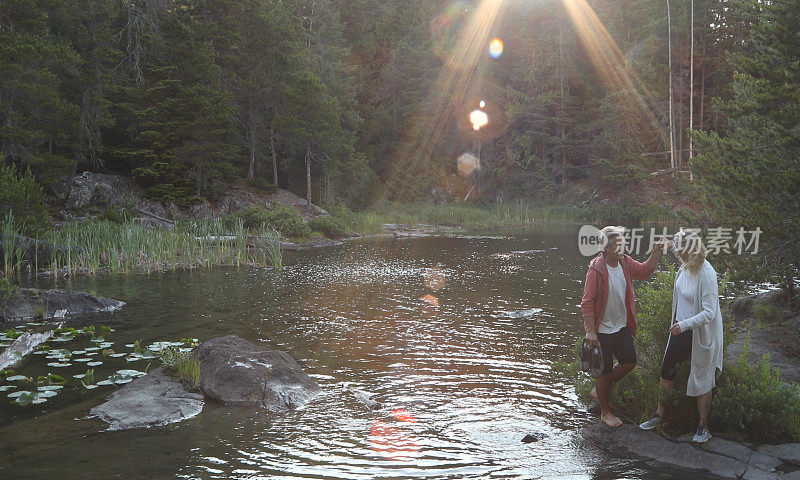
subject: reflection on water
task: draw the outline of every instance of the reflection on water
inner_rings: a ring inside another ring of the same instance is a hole
[[[575,228],[565,227],[498,237],[395,239],[370,240],[287,256],[284,272],[256,269],[222,269],[98,278],[78,278],[61,285],[127,301],[128,307],[111,315],[90,316],[78,323],[100,322],[113,326],[115,342],[199,339],[230,333],[291,353],[324,389],[322,394],[301,410],[271,419],[258,410],[207,405],[199,416],[179,424],[148,430],[103,433],[100,422],[82,417],[111,390],[76,393],[68,403],[24,410],[2,406],[0,476],[23,478],[265,478],[273,479],[476,478],[672,478],[675,472],[659,470],[642,463],[611,459],[577,439],[576,430],[590,421],[569,386],[547,374],[552,361],[571,356],[575,338],[582,331],[578,305],[587,261],[577,253]],[[359,396],[347,393],[352,386],[380,405],[371,409]],[[17,371],[35,370],[37,359],[27,358]],[[540,441],[526,445],[520,441],[527,433],[536,433]]]

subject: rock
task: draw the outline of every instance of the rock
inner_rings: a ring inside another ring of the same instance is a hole
[[[0,314],[0,319],[7,321],[31,319],[37,317],[37,309],[41,309],[44,318],[53,318],[58,310],[66,310],[65,315],[72,315],[99,312],[109,312],[120,308],[126,304],[121,301],[101,297],[97,297],[84,292],[53,289],[42,290],[38,289],[20,289],[19,294],[16,298],[8,301]]]
[[[67,208],[74,210],[83,209],[93,202],[97,202],[104,205],[131,204],[138,195],[138,189],[131,177],[87,172],[83,173],[73,178],[66,204]]]
[[[779,474],[762,470],[753,466],[748,466],[744,474],[742,475],[741,480],[776,480],[780,478]]]
[[[779,459],[755,451],[741,444],[728,440],[717,437],[712,437],[708,442],[701,447],[708,451],[732,458],[764,471],[772,472],[782,463]]]
[[[781,479],[782,480],[800,480],[800,470],[792,472],[786,473],[780,477]]]
[[[203,396],[197,393],[188,392],[181,384],[164,373],[160,366],[146,375],[133,380],[109,396],[104,403],[91,409],[90,414],[98,417],[109,424],[109,430],[120,430],[136,428],[146,428],[178,422],[195,416],[200,413],[203,407]]]
[[[540,436],[535,434],[526,434],[521,441],[523,443],[532,443],[537,442],[540,440]]]
[[[788,443],[790,444],[772,445],[764,445],[757,447],[757,452],[767,455],[775,457],[786,463],[798,466],[800,466],[800,443]]]
[[[376,410],[381,408],[381,404],[377,401],[370,398],[368,394],[359,390],[352,388],[348,388],[348,391],[361,403],[368,408],[372,410]]]
[[[0,370],[5,369],[15,364],[34,349],[38,345],[47,340],[53,335],[53,330],[42,333],[34,333],[26,332],[21,335],[8,347],[0,353]]]
[[[651,431],[644,431],[635,426],[627,424],[621,427],[612,429],[601,423],[582,429],[580,433],[586,440],[596,444],[607,450],[618,453],[626,453],[657,461],[673,467],[698,471],[704,471],[723,478],[732,479],[738,479],[747,471],[748,465],[737,460],[721,455],[696,448],[690,444],[673,442],[666,439]]]
[[[737,298],[731,302],[730,306],[731,310],[737,313],[746,313],[750,312],[753,306],[768,303],[773,303],[782,304],[788,299],[788,291],[781,288],[776,289],[747,296]]]
[[[209,340],[196,347],[190,354],[199,361],[200,373],[200,389],[207,398],[228,405],[245,405],[261,407],[273,412],[279,412],[297,408],[305,404],[315,395],[321,391],[320,387],[315,383],[287,353],[257,346],[233,334]]]

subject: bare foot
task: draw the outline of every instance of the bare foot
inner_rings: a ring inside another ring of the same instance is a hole
[[[623,422],[617,417],[610,412],[601,414],[601,419],[604,423],[610,427],[615,428],[623,425]]]
[[[591,397],[595,399],[595,400],[599,400],[597,393],[596,387],[593,387],[590,392]]]

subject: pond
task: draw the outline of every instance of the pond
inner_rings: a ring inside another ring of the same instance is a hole
[[[260,411],[207,404],[201,415],[181,423],[147,430],[104,432],[101,421],[85,418],[90,408],[102,402],[114,385],[83,391],[70,382],[59,395],[42,404],[22,407],[0,400],[0,477],[29,479],[138,478],[400,479],[535,478],[606,479],[701,478],[631,460],[613,458],[582,442],[576,432],[594,419],[586,413],[571,387],[548,373],[553,361],[572,357],[575,340],[583,331],[579,305],[587,259],[577,252],[577,226],[552,225],[523,231],[410,239],[365,239],[326,249],[287,253],[283,272],[252,268],[225,268],[142,275],[80,277],[65,281],[39,280],[38,286],[79,289],[128,302],[120,311],[78,318],[70,326],[107,325],[115,330],[107,339],[120,352],[139,339],[143,344],[191,337],[203,340],[229,333],[290,353],[323,388],[323,393],[302,410],[271,418]],[[83,364],[59,369],[48,367],[43,355],[31,355],[13,369],[28,376],[53,372],[68,378],[85,370]],[[109,357],[94,370],[96,379],[105,378],[121,368],[152,369],[158,362]],[[368,409],[358,397],[367,396],[381,403],[380,409]],[[539,436],[538,443],[520,442],[529,433]]]

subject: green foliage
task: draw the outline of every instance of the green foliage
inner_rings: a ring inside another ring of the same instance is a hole
[[[781,312],[779,308],[773,303],[759,303],[752,306],[752,314],[761,322],[768,322],[773,320],[777,318]]]
[[[273,184],[265,179],[261,177],[256,177],[251,179],[246,179],[247,184],[263,193],[268,194],[273,194],[277,192],[277,186]]]
[[[726,365],[726,369],[716,390],[712,405],[710,421],[730,434],[744,434],[757,443],[776,443],[797,442],[800,438],[800,387],[781,381],[779,370],[771,365],[767,356],[752,364],[747,361],[746,349],[737,360]]]
[[[271,215],[271,211],[259,205],[251,205],[229,216],[225,220],[225,224],[227,228],[233,228],[237,221],[241,221],[244,228],[250,230],[259,229],[266,225],[270,225]]]
[[[308,226],[311,231],[315,231],[323,233],[327,238],[338,238],[346,236],[351,232],[345,221],[340,218],[329,216],[319,216],[310,219],[308,222]]]
[[[8,301],[14,298],[18,295],[18,287],[13,283],[5,276],[0,276],[0,311],[2,311]]]
[[[695,132],[699,154],[692,164],[705,197],[713,212],[730,227],[762,228],[759,251],[751,263],[762,277],[791,286],[800,268],[800,246],[795,238],[800,228],[800,198],[797,194],[800,189],[800,128],[800,91],[796,88],[800,81],[800,0],[764,3],[747,0],[732,4],[731,15],[754,19],[748,25],[736,51],[730,52],[729,58],[736,72],[729,87],[733,93],[732,98],[717,99],[714,106],[724,117],[724,123],[713,131]]]
[[[309,227],[303,220],[299,212],[294,208],[288,206],[278,205],[270,212],[269,219],[269,224],[284,236],[292,238],[304,238],[310,236],[310,231]]]
[[[16,228],[20,234],[32,236],[41,234],[50,228],[50,223],[43,191],[28,169],[23,173],[18,173],[14,165],[0,164],[0,218],[6,217],[10,212],[15,220]],[[0,155],[0,163],[2,160],[2,155]]]
[[[199,361],[188,353],[183,352],[178,348],[173,346],[165,348],[161,351],[159,357],[165,369],[170,373],[193,388],[199,387],[200,372]]]
[[[98,219],[118,224],[122,224],[130,221],[132,217],[128,209],[121,207],[113,206],[113,205],[106,208],[103,212],[98,218]]]

